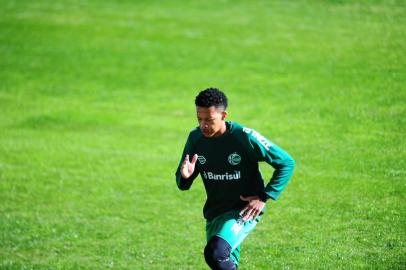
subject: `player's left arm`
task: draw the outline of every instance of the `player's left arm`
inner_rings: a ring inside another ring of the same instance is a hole
[[[265,205],[265,203],[268,199],[277,200],[292,176],[295,165],[295,161],[287,152],[264,137],[254,130],[247,129],[245,132],[248,134],[249,142],[249,149],[255,158],[259,161],[264,161],[271,165],[275,170],[270,180],[265,186],[264,190],[260,190],[257,196],[245,197],[240,198],[248,202],[247,206],[241,212],[247,220],[252,217],[256,217],[262,210]]]
[[[278,146],[273,143],[269,150],[264,152],[264,161],[271,165],[275,170],[269,182],[265,187],[264,191],[259,194],[260,198],[265,200],[269,199],[276,200],[278,199],[281,193],[285,188],[293,173],[295,165],[295,160],[284,150]]]

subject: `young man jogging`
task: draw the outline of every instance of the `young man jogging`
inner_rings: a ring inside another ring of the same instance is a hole
[[[289,154],[254,130],[226,120],[227,114],[226,110],[228,103],[227,98],[224,93],[215,88],[208,88],[198,94],[195,100],[197,115],[199,126],[191,131],[188,137],[176,175],[177,186],[182,190],[188,190],[199,173],[206,189],[207,199],[203,211],[206,221],[206,232],[207,244],[204,250],[205,260],[212,269],[237,270],[240,254],[240,244],[255,227],[259,220],[268,199],[276,200],[285,187],[293,172],[295,163]],[[272,166],[275,170],[269,182],[265,187],[258,163],[264,161]]]

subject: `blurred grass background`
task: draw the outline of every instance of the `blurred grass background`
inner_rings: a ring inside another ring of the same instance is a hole
[[[406,101],[405,82],[406,6],[404,1],[40,1],[12,1],[0,0],[0,269],[206,269],[202,252],[205,244],[204,225],[201,210],[206,196],[201,182],[197,181],[189,192],[177,191],[174,175],[188,132],[196,125],[194,99],[199,90],[212,86],[223,89],[230,98],[229,119],[254,128],[288,151],[298,161],[295,175],[277,203],[270,202],[266,216],[242,246],[241,269],[406,269],[405,152]],[[261,168],[269,178],[273,171],[266,165]]]

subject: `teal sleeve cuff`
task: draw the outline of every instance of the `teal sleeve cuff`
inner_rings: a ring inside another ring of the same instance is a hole
[[[258,195],[258,196],[260,199],[262,201],[266,203],[269,198],[270,198],[266,192],[265,191],[261,191]]]

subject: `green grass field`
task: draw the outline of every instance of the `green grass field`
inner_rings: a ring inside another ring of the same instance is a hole
[[[194,99],[199,90],[212,86],[223,89],[230,98],[229,119],[254,128],[288,151],[298,161],[295,174],[278,202],[269,202],[267,214],[242,246],[241,270],[256,269],[406,269],[406,141],[406,5],[404,1],[160,1],[10,1],[0,0],[0,269],[207,269],[202,253],[205,243],[202,208],[206,195],[201,181],[197,181],[189,192],[177,190],[174,175],[188,132],[196,125]],[[265,164],[262,168],[267,179],[272,175],[272,169]]]

